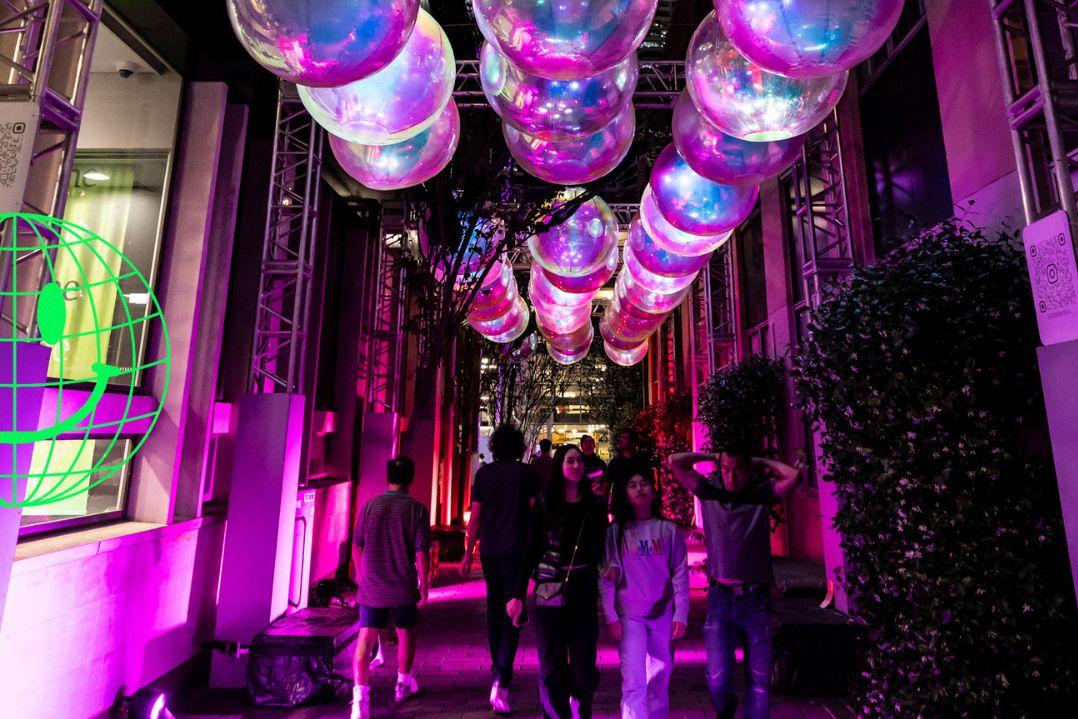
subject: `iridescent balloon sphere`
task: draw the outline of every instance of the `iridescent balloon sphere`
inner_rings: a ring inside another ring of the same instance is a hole
[[[439,117],[452,96],[456,71],[454,52],[447,37],[439,25],[426,11],[420,10],[413,32],[397,57],[383,69],[364,79],[341,86],[326,88],[297,86],[301,101],[316,121],[332,134],[349,141],[370,145],[382,145],[394,143],[413,137],[432,125]]]
[[[612,211],[605,201],[596,196],[581,204],[568,219],[544,232],[529,238],[528,245],[532,257],[541,268],[566,277],[580,277],[593,273],[607,263],[611,252],[615,251],[618,243],[618,225]],[[575,189],[562,194],[565,199],[574,199],[583,190]]]
[[[246,51],[263,67],[286,81],[313,87],[335,87],[365,78],[389,64],[401,50],[413,29],[419,7],[419,0],[228,0],[227,9],[234,33]]]
[[[732,231],[708,235],[698,235],[681,230],[670,223],[664,216],[655,201],[650,184],[645,187],[640,206],[640,216],[643,227],[659,247],[674,254],[689,256],[694,256],[709,253],[723,244],[729,237]]]
[[[600,321],[600,333],[605,342],[618,349],[628,350],[646,341],[665,320],[666,316],[662,314],[651,315],[649,320],[643,320],[635,316],[624,315],[608,307]]]
[[[627,350],[619,350],[610,345],[610,343],[604,341],[604,351],[609,359],[619,365],[627,367],[637,364],[644,359],[648,350],[648,345],[645,341],[633,349]]]
[[[546,273],[546,279],[556,288],[566,292],[575,293],[594,293],[604,286],[614,275],[617,269],[619,260],[619,254],[616,247],[610,253],[605,264],[593,273],[578,277],[571,277],[550,273]]]
[[[768,142],[751,142],[728,135],[715,128],[699,113],[687,91],[683,91],[675,106],[672,124],[674,145],[681,156],[695,172],[710,180],[728,185],[755,185],[784,171],[800,157],[805,135]]]
[[[530,322],[530,312],[527,304],[523,298],[518,297],[511,310],[504,315],[488,322],[480,322],[469,319],[469,324],[478,332],[491,341],[498,343],[507,343],[519,338],[527,329]]]
[[[503,123],[503,134],[510,153],[520,166],[530,174],[544,181],[560,185],[586,184],[608,174],[625,158],[631,147],[635,134],[635,108],[629,102],[610,123],[593,134],[578,139],[562,140],[544,140],[521,132],[507,123]]]
[[[479,289],[469,309],[467,319],[479,322],[488,322],[503,316],[513,308],[519,299],[519,292],[516,282],[512,281],[506,285],[498,283]]]
[[[645,288],[652,291],[668,294],[678,291],[692,284],[698,273],[698,269],[679,275],[659,274],[651,271],[643,266],[636,257],[631,245],[627,245],[623,254],[625,269],[636,283]]]
[[[479,75],[484,92],[491,106],[504,122],[523,133],[542,140],[560,141],[582,138],[597,132],[614,120],[631,100],[638,79],[638,66],[635,53],[611,68],[593,76],[569,80],[552,80],[529,74],[512,64],[489,43],[484,43],[480,57]]]
[[[687,287],[672,294],[657,292],[647,289],[636,282],[628,272],[621,271],[615,283],[615,296],[621,303],[630,305],[644,313],[655,314],[665,314],[673,310],[681,303],[688,291]]]
[[[571,365],[585,358],[590,350],[590,344],[575,348],[571,351],[565,352],[559,351],[548,343],[547,349],[549,356],[559,363],[565,365]]]
[[[721,131],[738,138],[756,142],[780,140],[802,135],[823,120],[839,101],[846,86],[847,71],[815,79],[800,80],[769,72],[747,60],[728,39],[712,11],[704,20],[693,35],[686,60],[687,88],[696,106],[708,121]]]
[[[711,181],[695,172],[678,153],[672,143],[664,149],[653,166],[650,178],[650,186],[656,203],[665,218],[676,227],[686,232],[702,235],[712,235],[731,230],[748,217],[756,203],[759,189],[755,186],[729,186]]]
[[[452,158],[458,144],[460,133],[460,121],[456,102],[451,99],[438,118],[430,127],[411,138],[387,145],[367,145],[352,143],[330,134],[329,141],[334,156],[349,175],[368,188],[385,191],[407,188],[425,182],[441,172]]]
[[[900,19],[903,0],[715,0],[717,16],[724,31],[736,48],[752,62],[768,71],[795,78],[818,78],[853,68],[874,53],[888,38]]]
[[[697,272],[707,265],[710,259],[710,251],[697,255],[683,255],[671,252],[657,244],[647,231],[638,214],[631,222],[625,249],[633,254],[635,262],[651,272],[660,275],[676,277]]]
[[[575,314],[551,316],[542,312],[537,308],[535,309],[536,321],[541,333],[547,336],[571,334],[582,331],[583,326],[591,324],[591,310],[590,306],[580,310]]]
[[[545,271],[540,267],[534,266],[530,269],[529,290],[529,296],[532,300],[548,306],[560,308],[578,308],[590,304],[594,296],[595,292],[576,293],[563,291],[552,284],[549,278],[552,274]]]
[[[546,329],[540,324],[540,332],[546,340],[548,345],[562,352],[572,352],[582,347],[590,346],[594,338],[594,326],[591,322],[587,322],[570,332],[564,333],[552,332]]]
[[[486,39],[514,64],[530,74],[553,79],[576,79],[592,76],[616,65],[632,54],[644,39],[651,25],[657,6],[657,0],[573,0],[568,2],[544,0],[472,0],[478,26]]]

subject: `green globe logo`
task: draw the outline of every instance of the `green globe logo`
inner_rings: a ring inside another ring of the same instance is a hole
[[[161,413],[171,362],[168,336],[161,309],[145,276],[112,244],[84,227],[43,215],[0,212],[0,352],[11,373],[0,384],[0,452],[10,455],[11,462],[0,461],[5,471],[0,476],[0,507],[27,507],[57,503],[87,492],[119,472],[142,446]],[[48,369],[41,381],[24,382],[17,365],[32,350],[41,353],[40,346],[49,347]],[[162,378],[160,396],[156,400],[140,392],[141,372],[150,369]],[[156,336],[165,355],[139,361],[140,347]],[[27,417],[26,406],[42,406],[39,417]],[[24,398],[24,412],[19,412],[20,394]],[[26,405],[32,392],[37,400]]]

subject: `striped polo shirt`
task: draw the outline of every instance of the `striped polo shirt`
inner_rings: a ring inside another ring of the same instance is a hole
[[[405,492],[390,490],[366,503],[360,514],[353,540],[362,550],[361,567],[356,603],[369,607],[393,607],[417,603],[419,599],[417,572],[415,562],[417,552],[428,552],[430,545],[430,517],[428,509]]]

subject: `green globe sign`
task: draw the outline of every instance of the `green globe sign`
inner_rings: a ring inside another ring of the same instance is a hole
[[[43,215],[0,212],[0,367],[6,368],[0,386],[0,464],[0,507],[31,507],[64,502],[84,494],[122,470],[146,440],[162,409],[171,361],[168,336],[161,309],[146,278],[117,247],[84,227]],[[48,355],[48,369],[26,382],[28,359]],[[145,369],[153,372],[160,389],[156,399],[140,389]],[[158,356],[140,358],[142,347],[163,347]]]

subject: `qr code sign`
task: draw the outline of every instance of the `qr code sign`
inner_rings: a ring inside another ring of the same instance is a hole
[[[32,134],[27,132],[27,124],[23,122],[0,122],[0,190],[12,188],[15,184],[25,143],[32,141]]]
[[[1036,283],[1035,291],[1038,313],[1052,313],[1071,306],[1078,303],[1078,288],[1072,268],[1073,251],[1069,237],[1063,233],[1058,233],[1029,247],[1029,267],[1032,280]]]

